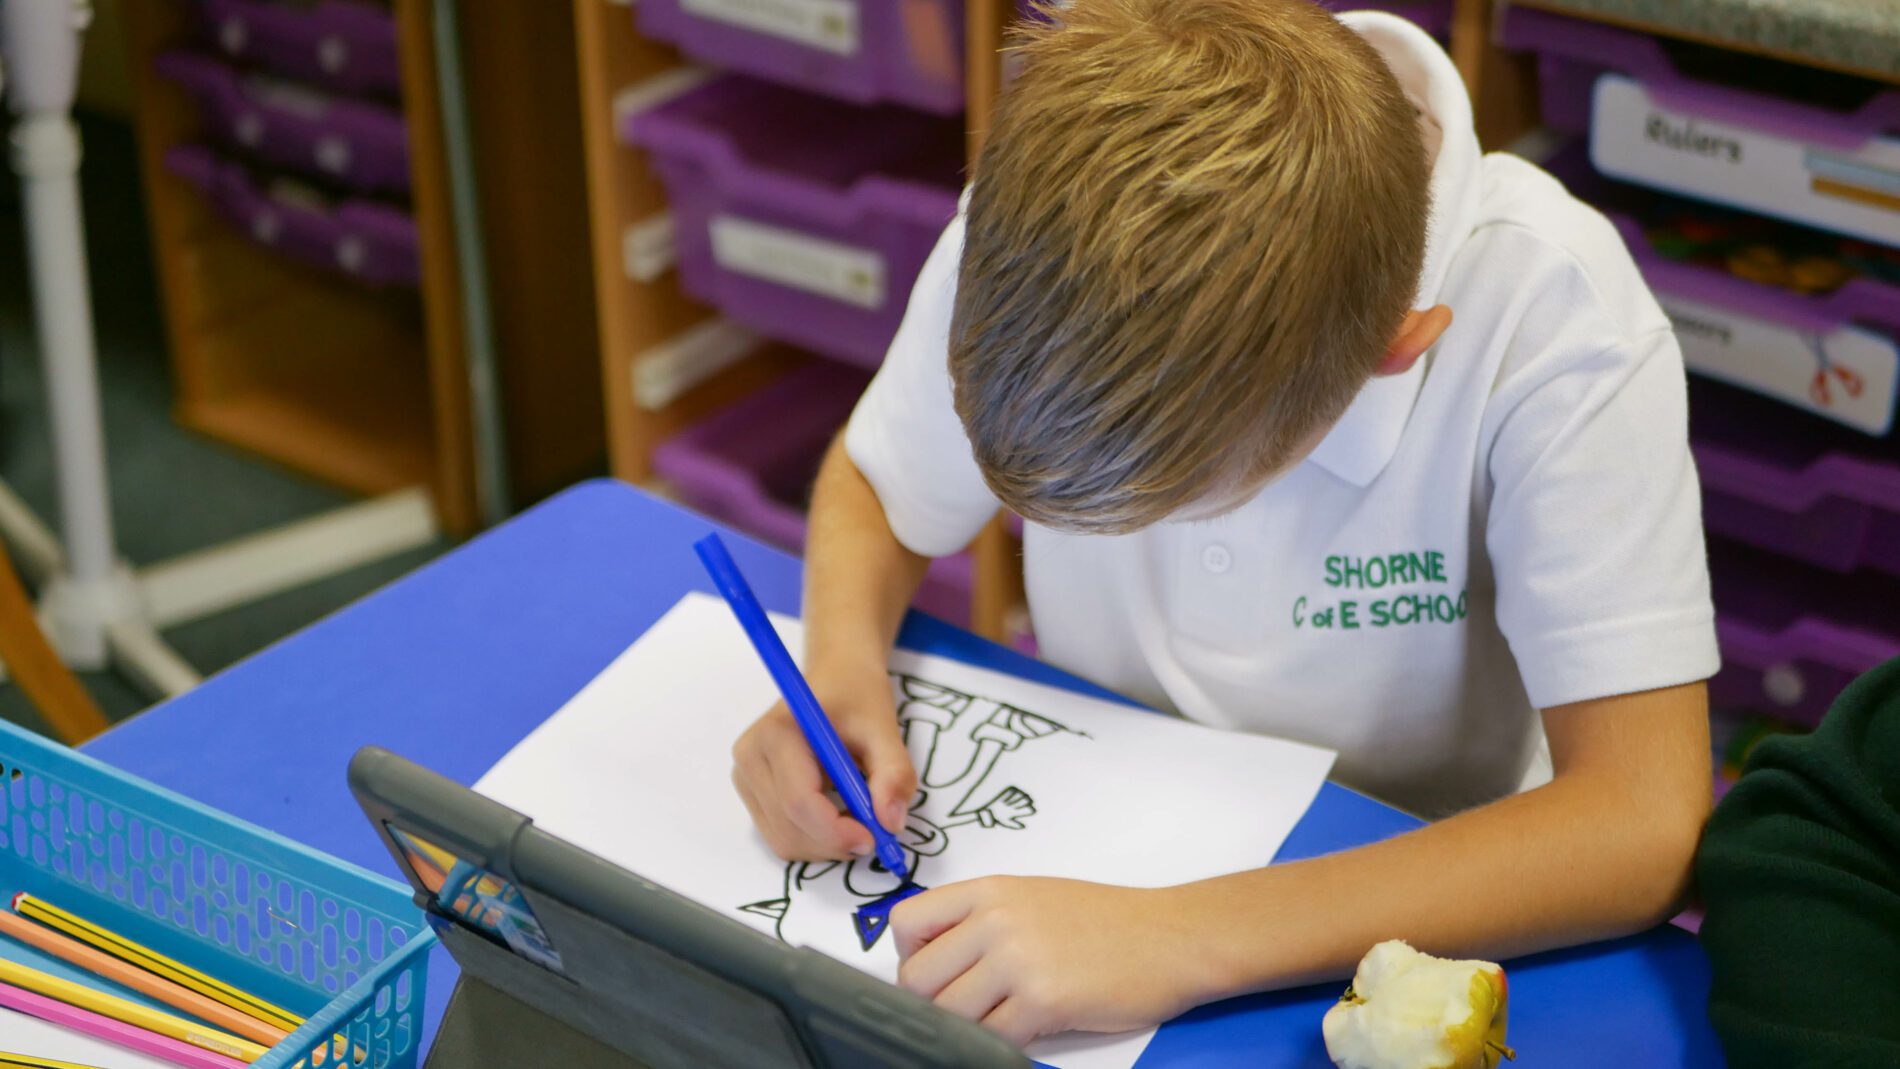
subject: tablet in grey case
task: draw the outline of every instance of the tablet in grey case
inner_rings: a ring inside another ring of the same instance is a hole
[[[463,973],[429,1059],[430,1069],[470,1069],[546,1065],[574,1069],[860,1069],[1029,1069],[1029,1059],[999,1036],[818,952],[781,943],[536,828],[528,818],[392,753],[371,747],[357,753],[348,771],[355,796],[417,891],[417,901]]]

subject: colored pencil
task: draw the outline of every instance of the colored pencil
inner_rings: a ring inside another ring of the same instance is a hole
[[[269,1047],[283,1040],[288,1033],[228,1006],[14,914],[0,911],[0,933],[115,983],[169,1005],[209,1024]]]
[[[246,1063],[255,1061],[266,1053],[266,1048],[243,1038],[76,983],[0,958],[0,984],[10,985],[38,995],[206,1050],[230,1057]]]
[[[206,997],[286,1033],[293,1031],[303,1023],[303,1017],[249,994],[54,905],[23,893],[15,896],[12,905],[16,913],[111,956]]]
[[[81,1065],[74,1063],[34,1057],[30,1055],[0,1052],[0,1069],[98,1069],[98,1067]]]
[[[14,1010],[179,1066],[183,1069],[244,1069],[246,1062],[228,1057],[7,984],[0,982],[0,1007]]]

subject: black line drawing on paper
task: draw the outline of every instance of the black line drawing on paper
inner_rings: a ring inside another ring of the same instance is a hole
[[[900,902],[924,889],[919,882],[924,860],[941,855],[950,843],[951,828],[1021,830],[1037,810],[1033,796],[1015,784],[992,784],[1000,759],[1031,741],[1061,734],[1089,737],[1045,716],[900,673],[891,674],[902,733],[920,780],[905,829],[897,837],[904,848],[912,879],[903,882],[874,856],[847,861],[793,862],[786,864],[781,896],[740,906],[739,910],[770,918],[781,941],[796,945],[814,942],[798,933],[838,921],[797,909],[799,900],[822,883],[836,884],[860,904],[851,912],[851,924],[863,951],[870,952],[887,929],[891,910]],[[925,801],[932,796],[955,798],[945,818],[933,821],[920,813]]]

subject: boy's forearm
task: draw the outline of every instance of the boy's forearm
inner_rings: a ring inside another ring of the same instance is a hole
[[[814,487],[807,544],[803,615],[807,629],[809,669],[820,674],[830,665],[853,669],[858,658],[878,658],[877,669],[894,644],[896,632],[930,562],[902,545],[893,533],[875,491],[847,455],[841,436],[827,452]]]
[[[1207,999],[1343,977],[1372,944],[1401,937],[1434,954],[1497,959],[1626,934],[1657,924],[1680,908],[1688,889],[1694,848],[1707,812],[1706,785],[1698,796],[1688,775],[1654,793],[1630,779],[1592,769],[1393,839],[1329,856],[1209,880],[1176,889],[1179,904],[1198,918],[1195,930],[1206,933]]]

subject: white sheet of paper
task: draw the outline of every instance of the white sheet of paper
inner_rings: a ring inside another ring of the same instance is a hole
[[[106,1069],[176,1069],[172,1064],[40,1019],[0,1007],[0,1051]]]
[[[1268,738],[1222,732],[940,658],[898,650],[891,665],[906,739],[925,785],[905,836],[917,882],[929,888],[986,875],[1052,876],[1132,886],[1163,886],[1265,865],[1309,806],[1332,763],[1332,752]],[[898,964],[893,939],[859,910],[897,888],[899,880],[866,859],[846,865],[788,865],[770,854],[729,782],[731,743],[777,697],[771,680],[723,601],[696,593],[686,598],[478,782],[475,789],[531,817],[545,830],[730,916],[893,982]],[[1119,1036],[1063,1036],[1031,1047],[1029,1054],[1062,1069],[1129,1069],[1153,1035],[1151,1030]],[[794,619],[773,620],[795,658],[802,650],[802,630]]]

